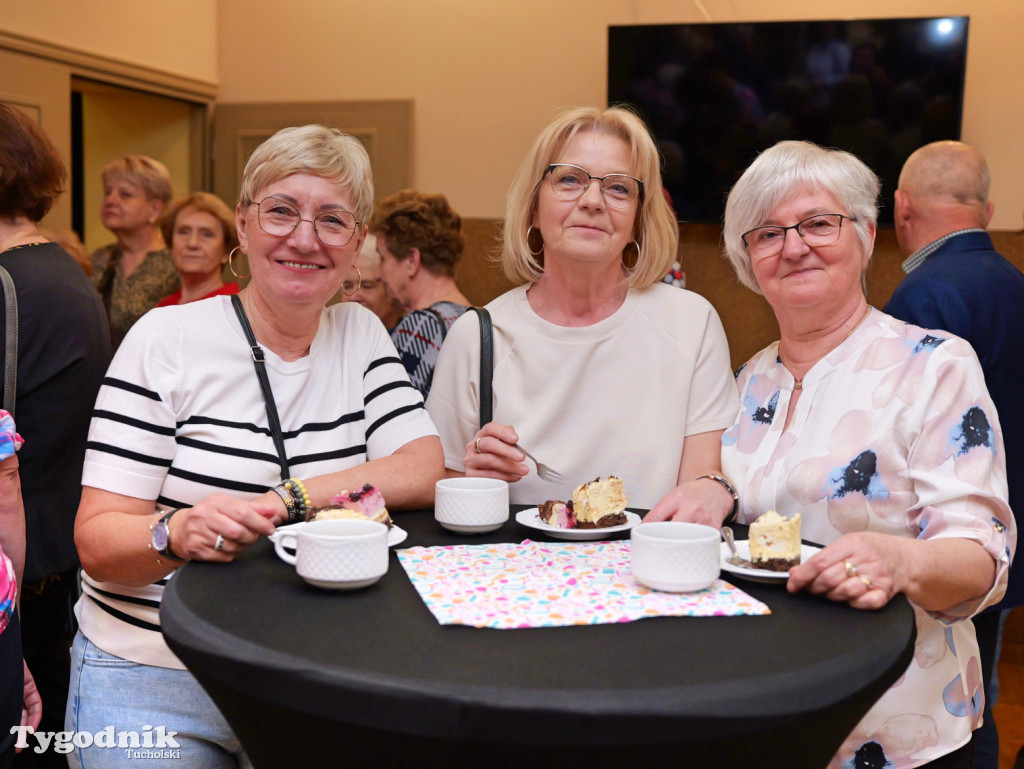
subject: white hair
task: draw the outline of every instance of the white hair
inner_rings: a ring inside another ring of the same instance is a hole
[[[723,231],[725,256],[729,259],[741,283],[757,293],[761,293],[754,276],[749,255],[742,239],[743,233],[765,224],[778,206],[804,189],[824,191],[835,198],[843,213],[850,217],[866,254],[872,249],[872,232],[877,221],[877,202],[881,185],[876,174],[854,155],[841,150],[824,148],[807,141],[782,141],[761,153],[746,170],[730,191],[725,210]]]

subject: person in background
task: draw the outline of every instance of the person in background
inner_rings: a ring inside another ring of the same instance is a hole
[[[902,266],[906,275],[884,308],[887,313],[920,327],[943,330],[967,340],[977,353],[1006,440],[1005,453],[1011,510],[1024,511],[1024,401],[1020,390],[1024,375],[1024,274],[997,252],[986,230],[995,209],[988,196],[990,175],[986,160],[973,146],[956,141],[941,141],[926,145],[910,155],[902,170],[895,196],[895,226],[898,243],[907,257]],[[1004,600],[973,618],[980,650],[986,698],[984,723],[975,736],[975,769],[998,769],[998,735],[991,709],[998,694],[998,655],[1003,623],[1009,610],[1024,603],[1024,559],[1015,559]]]
[[[157,307],[186,303],[218,295],[236,294],[239,290],[238,282],[224,283],[222,272],[238,242],[233,216],[229,208],[216,196],[205,192],[196,192],[188,196],[174,200],[164,214],[161,227],[165,241],[171,245],[171,256],[180,278],[180,289],[157,303]]]
[[[146,312],[178,288],[179,278],[160,228],[160,219],[164,208],[174,195],[169,171],[162,163],[146,156],[131,154],[110,162],[102,171],[104,195],[101,211],[103,223],[116,236],[117,241],[94,251],[92,255],[92,281],[102,298],[107,311],[113,347],[115,351],[131,326]]]
[[[325,506],[333,495],[372,484],[381,490],[391,510],[430,507],[436,481],[443,476],[443,458],[436,432],[383,326],[373,314],[357,304],[326,304],[353,271],[373,201],[372,172],[366,151],[356,139],[334,129],[314,125],[283,129],[255,149],[245,167],[235,216],[240,247],[247,256],[252,278],[241,293],[157,309],[140,319],[125,338],[96,401],[75,534],[83,566],[83,594],[75,608],[81,624],[72,649],[73,668],[66,731],[95,733],[112,724],[116,730],[141,731],[147,723],[178,732],[182,767],[234,767],[244,761],[241,745],[214,703],[165,642],[160,630],[159,607],[165,583],[186,560],[227,562],[282,523],[301,521],[309,506]],[[72,767],[132,766],[120,751],[78,747],[68,757]],[[265,353],[265,381],[259,379],[245,328]],[[280,441],[275,441],[268,409],[278,412]]]
[[[24,581],[20,585],[20,620],[24,655],[44,703],[40,730],[61,732],[70,676],[69,647],[73,631],[70,607],[77,595],[78,556],[73,537],[74,518],[81,492],[81,474],[90,417],[98,390],[110,358],[110,336],[101,302],[85,273],[68,254],[41,234],[38,225],[62,191],[67,174],[59,153],[37,124],[15,109],[0,104],[0,264],[11,274],[18,302],[18,363],[15,408],[21,433],[30,439],[18,454],[25,521]],[[17,766],[66,767],[65,757],[51,750],[40,754],[25,749],[16,757]],[[5,337],[6,318],[0,312],[0,345]]]
[[[569,499],[575,487],[600,475],[620,476],[631,507],[652,508],[650,520],[689,512],[696,518],[721,521],[735,502],[720,469],[721,433],[735,419],[737,399],[725,334],[716,312],[702,296],[660,283],[678,254],[678,228],[661,188],[660,156],[644,121],[626,109],[575,108],[561,113],[543,130],[521,164],[508,197],[501,262],[507,276],[520,285],[487,304],[494,330],[493,422],[479,424],[480,332],[475,312],[456,321],[442,349],[426,405],[441,435],[449,475],[493,477],[509,481],[511,503],[535,505],[550,499]],[[530,452],[562,474],[563,483],[546,483],[526,462],[519,440]]]
[[[16,431],[13,419],[7,411],[0,409],[0,769],[9,769],[17,751],[22,750],[16,745],[18,734],[12,730],[15,725],[37,727],[42,714],[42,705],[31,673],[23,657],[18,606],[19,601],[18,588],[22,581],[25,551],[25,523],[23,503],[21,497],[16,452],[24,442]]]
[[[461,230],[461,219],[442,194],[426,194],[411,190],[403,190],[379,202],[370,223],[370,232],[376,235],[381,275],[388,295],[406,314],[390,334],[413,383],[425,397],[429,392],[439,349],[452,324],[471,304],[458,288],[454,279],[454,269],[463,252],[465,240]]]
[[[760,154],[735,184],[727,200],[723,235],[727,254],[742,283],[765,298],[774,311],[782,337],[751,358],[738,372],[741,407],[735,425],[723,435],[722,467],[739,491],[739,522],[748,524],[772,509],[786,517],[802,514],[802,537],[825,547],[789,571],[788,590],[804,590],[866,611],[883,607],[898,593],[906,594],[916,614],[915,656],[901,678],[871,708],[841,746],[829,767],[864,767],[970,769],[972,762],[972,732],[980,724],[983,700],[978,649],[970,617],[1002,598],[1018,533],[1008,504],[1002,434],[980,365],[969,344],[952,334],[910,326],[867,305],[861,278],[873,251],[880,183],[876,175],[854,155],[800,141],[783,141]]]
[[[381,259],[376,247],[376,235],[368,234],[365,239],[356,263],[357,275],[346,279],[342,284],[340,301],[359,303],[376,314],[390,334],[397,326],[403,315],[402,310],[388,294],[382,280],[380,267]]]

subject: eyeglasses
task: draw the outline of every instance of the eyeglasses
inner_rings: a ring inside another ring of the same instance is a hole
[[[547,166],[543,176],[550,176],[550,184],[556,196],[563,200],[576,200],[584,194],[592,181],[598,181],[603,198],[609,206],[620,209],[626,208],[641,196],[644,190],[644,183],[640,180],[623,173],[608,174],[603,177],[595,177],[581,167],[568,164],[552,164]]]
[[[372,290],[376,285],[382,282],[380,278],[372,280],[363,280],[358,283],[351,281],[346,281],[342,283],[342,288],[346,293],[351,294],[357,290],[368,291]]]
[[[326,246],[345,246],[351,241],[357,230],[359,223],[354,214],[343,209],[338,209],[321,213],[311,220],[302,218],[299,211],[289,203],[273,197],[268,197],[256,204],[258,212],[258,221],[262,230],[268,234],[282,238],[292,233],[302,221],[308,221],[312,223],[317,236],[321,243]]]
[[[754,228],[745,233],[741,237],[751,257],[760,259],[774,256],[783,251],[787,230],[795,230],[809,247],[819,247],[833,245],[839,238],[843,220],[856,221],[856,218],[836,213],[827,213],[809,217],[794,225],[785,227],[773,225]]]

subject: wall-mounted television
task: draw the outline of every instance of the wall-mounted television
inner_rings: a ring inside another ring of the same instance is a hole
[[[783,139],[804,139],[854,152],[882,178],[881,223],[892,223],[892,196],[902,163],[914,149],[930,141],[960,138],[966,62],[968,17],[610,26],[608,37],[608,102],[632,105],[652,129],[664,158],[665,183],[680,221],[721,222],[727,193],[747,165],[762,150]]]

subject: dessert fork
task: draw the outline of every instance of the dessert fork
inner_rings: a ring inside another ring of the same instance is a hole
[[[562,474],[538,460],[529,452],[519,444],[515,446],[536,464],[538,477],[548,482],[556,483],[560,483],[564,481]]]

